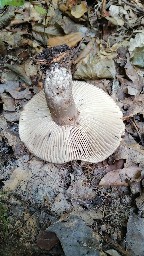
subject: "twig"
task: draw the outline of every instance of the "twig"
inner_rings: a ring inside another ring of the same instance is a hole
[[[102,0],[102,5],[101,12],[102,16],[104,16],[106,12],[106,0]]]
[[[123,247],[119,245],[116,241],[113,241],[106,233],[105,235],[104,233],[103,238],[105,241],[106,242],[119,252],[122,256],[131,256],[131,254],[127,251],[125,251]]]
[[[136,9],[137,9],[137,11],[144,13],[144,9],[143,9],[139,7],[134,4],[131,3],[126,0],[123,0],[121,1],[128,5]]]
[[[140,139],[141,139],[141,135],[137,126],[135,122],[136,121],[130,120],[136,131]]]

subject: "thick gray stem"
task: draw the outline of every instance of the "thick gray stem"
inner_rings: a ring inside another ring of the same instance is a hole
[[[45,94],[48,106],[50,110],[52,118],[59,125],[69,125],[76,124],[77,122],[78,116],[78,112],[75,105],[73,98],[72,91],[72,77],[70,73],[68,72],[66,68],[61,67],[57,64],[51,67],[51,68],[46,74],[46,78],[44,86]]]

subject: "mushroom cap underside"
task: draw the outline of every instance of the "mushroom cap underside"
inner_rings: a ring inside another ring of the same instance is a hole
[[[122,134],[124,133],[124,125],[122,119],[122,113],[112,98],[102,90],[88,83],[79,81],[73,81],[73,85],[72,89],[74,101],[79,112],[79,120],[77,125],[63,126],[58,125],[52,120],[50,112],[48,108],[44,92],[43,90],[33,97],[26,105],[20,116],[19,131],[20,137],[31,153],[46,161],[59,164],[75,160],[81,160],[94,163],[100,162],[104,160],[112,154],[116,150],[120,143]]]

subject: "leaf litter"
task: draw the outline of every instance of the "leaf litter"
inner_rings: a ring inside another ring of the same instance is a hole
[[[143,222],[144,202],[143,198],[144,176],[144,75],[143,70],[144,40],[144,23],[143,19],[144,5],[141,0],[130,3],[126,1],[99,1],[95,4],[90,1],[79,1],[69,0],[61,1],[54,0],[50,1],[30,1],[19,7],[8,7],[1,16],[0,26],[2,30],[0,43],[1,47],[0,96],[0,176],[2,187],[1,201],[8,207],[10,227],[14,226],[13,241],[9,243],[3,239],[0,252],[4,252],[6,243],[9,250],[29,253],[35,251],[35,255],[39,255],[41,249],[37,246],[35,250],[33,244],[39,232],[49,227],[53,229],[57,237],[59,233],[59,227],[63,227],[63,232],[67,232],[67,227],[71,215],[74,224],[80,216],[82,228],[85,228],[85,222],[90,229],[89,244],[84,245],[88,248],[92,248],[93,240],[90,236],[96,236],[96,250],[102,255],[136,255],[143,256],[144,249],[142,241],[143,237]],[[65,43],[72,49],[77,48],[73,57],[72,64],[73,78],[88,81],[110,94],[121,108],[123,112],[126,131],[120,146],[114,154],[102,163],[95,164],[79,162],[75,162],[60,166],[44,162],[31,155],[19,139],[18,130],[19,115],[25,105],[36,93],[42,89],[44,76],[39,66],[33,62],[37,54],[47,47],[59,45]],[[61,235],[59,237],[61,244],[55,241],[49,248],[51,255],[70,255]],[[80,235],[78,229],[74,226],[76,237]],[[73,246],[69,237],[67,244]],[[16,241],[18,236],[21,242]],[[124,245],[126,237],[126,248]],[[8,231],[12,233],[12,228]]]

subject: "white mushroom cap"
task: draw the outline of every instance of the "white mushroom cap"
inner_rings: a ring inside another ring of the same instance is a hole
[[[79,81],[73,81],[72,91],[75,104],[80,114],[79,113],[78,125],[62,126],[58,125],[53,121],[49,110],[47,104],[44,92],[43,90],[32,98],[26,105],[20,117],[19,131],[20,137],[30,151],[32,153],[38,157],[46,161],[59,164],[74,160],[81,160],[89,162],[96,163],[104,160],[112,154],[116,150],[120,143],[124,130],[124,125],[122,119],[122,113],[112,98],[102,90],[88,83]]]

